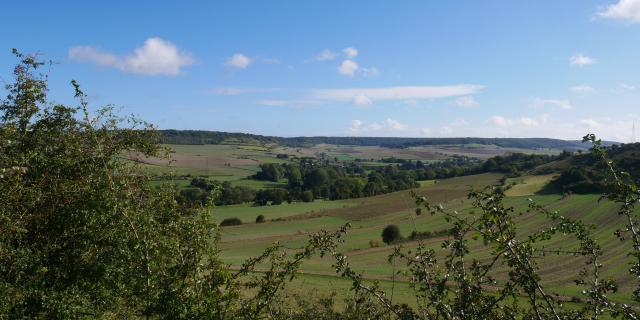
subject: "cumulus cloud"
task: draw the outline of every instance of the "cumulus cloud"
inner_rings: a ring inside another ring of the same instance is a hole
[[[546,114],[541,115],[536,117],[531,117],[509,118],[502,116],[496,115],[492,117],[487,121],[495,126],[504,128],[507,127],[519,126],[528,127],[537,127],[548,122],[550,116]]]
[[[321,53],[316,54],[313,60],[320,61],[324,61],[333,60],[339,56],[344,56],[344,58],[337,68],[337,72],[342,75],[352,77],[357,75],[368,76],[376,76],[380,74],[379,70],[374,67],[362,67],[354,60],[359,54],[358,50],[352,47],[347,47],[342,50],[342,54],[339,54],[329,49],[324,49]]]
[[[511,121],[506,118],[502,116],[492,116],[489,121],[496,126],[503,127],[509,126],[511,125]]]
[[[194,60],[190,54],[180,50],[172,43],[158,37],[154,37],[146,40],[142,46],[134,49],[133,53],[125,55],[118,55],[100,50],[100,49],[90,46],[75,46],[70,48],[68,54],[69,59],[81,62],[91,62],[103,66],[115,68],[124,72],[145,75],[160,75],[175,76],[182,73],[181,67],[193,65]]]
[[[348,129],[349,132],[356,132],[360,131],[363,125],[363,122],[359,120],[356,119],[351,121],[351,125]]]
[[[358,70],[359,66],[358,65],[355,61],[351,60],[344,60],[338,68],[338,72],[343,75],[353,77]]]
[[[573,108],[570,101],[565,99],[564,100],[554,99],[543,99],[537,98],[533,100],[533,105],[537,107],[550,106],[558,107],[562,109],[568,110]]]
[[[225,64],[227,66],[233,68],[241,69],[245,69],[252,63],[252,59],[241,53],[237,53],[228,58]]]
[[[595,59],[592,58],[585,55],[581,53],[569,57],[569,61],[570,65],[576,65],[582,67],[582,66],[591,65],[596,63]]]
[[[596,90],[592,87],[588,85],[582,84],[584,85],[580,85],[572,86],[568,89],[571,91],[578,94],[591,94],[596,92]]]
[[[351,120],[351,126],[347,130],[347,132],[352,133],[382,133],[386,132],[390,133],[397,132],[403,132],[409,129],[408,125],[397,120],[389,118],[387,118],[383,121],[379,122],[373,122],[368,124],[360,120]]]
[[[621,20],[626,20],[630,21],[634,23],[640,23],[640,0],[619,0],[617,3],[606,6],[602,11],[598,12],[598,15],[603,18],[607,18]]]
[[[473,96],[463,96],[455,100],[454,104],[461,107],[473,107],[478,105],[479,104],[475,99]]]
[[[359,53],[358,50],[352,47],[348,47],[344,49],[343,48],[343,52],[347,58],[347,59],[351,59],[355,58],[358,54]]]
[[[408,125],[406,124],[404,124],[398,121],[393,119],[387,118],[385,121],[386,125],[390,128],[397,131],[403,131],[408,129]]]
[[[464,96],[480,92],[484,87],[480,85],[465,85],[437,86],[411,86],[393,87],[371,88],[322,89],[313,90],[310,95],[311,99],[341,102],[349,102],[353,103],[357,96],[364,96],[372,103],[379,101],[402,101]]]

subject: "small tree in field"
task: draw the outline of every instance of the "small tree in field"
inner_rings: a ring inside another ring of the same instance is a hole
[[[264,215],[261,214],[257,216],[255,222],[258,223],[263,223],[265,222],[265,218]]]
[[[230,218],[227,218],[223,220],[220,224],[220,226],[233,226],[242,225],[242,221],[238,218],[234,217]]]
[[[313,192],[309,190],[306,190],[302,192],[301,198],[303,202],[313,202],[314,198]]]
[[[395,225],[389,225],[383,229],[382,234],[382,238],[383,242],[387,244],[391,244],[396,242],[401,239],[401,236],[399,228]]]

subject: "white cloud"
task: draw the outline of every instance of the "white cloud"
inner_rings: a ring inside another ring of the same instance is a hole
[[[377,68],[373,67],[369,68],[362,68],[360,69],[361,73],[365,76],[377,76],[379,75],[379,71]]]
[[[100,51],[100,50],[90,46],[74,46],[69,49],[68,55],[70,59],[82,62],[93,62],[99,65],[106,66],[117,66],[121,63],[120,58],[113,54],[105,52]]]
[[[512,125],[512,122],[506,118],[502,116],[492,116],[489,121],[496,126],[502,127],[506,127]]]
[[[539,123],[538,122],[536,119],[528,117],[523,117],[520,119],[520,123],[525,126],[529,127],[533,127],[538,126]]]
[[[121,56],[111,53],[89,46],[74,46],[69,49],[68,55],[71,60],[83,62],[92,62],[102,66],[112,67],[125,72],[146,75],[162,75],[175,76],[182,73],[181,67],[193,65],[194,60],[190,54],[180,50],[172,43],[157,37],[146,39],[142,47],[135,48],[133,53],[127,55]]]
[[[247,68],[252,62],[252,59],[248,57],[241,53],[237,53],[228,58],[225,64],[227,66],[232,68],[243,69]]]
[[[470,95],[480,92],[484,87],[480,85],[465,85],[437,86],[413,86],[393,87],[371,88],[324,89],[315,90],[310,93],[311,99],[324,100],[351,103],[358,96],[366,96],[373,104],[377,101],[402,101],[441,98]]]
[[[592,87],[588,85],[582,84],[584,85],[578,85],[570,87],[569,90],[575,93],[580,94],[591,94],[596,92],[596,90]]]
[[[593,119],[582,119],[578,122],[582,125],[590,129],[593,129],[598,128],[602,125],[600,123]]]
[[[640,23],[640,0],[619,0],[617,3],[606,6],[602,11],[598,12],[599,17],[608,18],[622,20],[628,20],[636,23]]]
[[[230,96],[246,94],[263,93],[267,93],[276,91],[284,89],[280,88],[255,88],[247,87],[249,88],[226,87],[218,87],[207,90],[207,93],[215,95],[219,95]]]
[[[406,124],[394,119],[388,118],[383,121],[379,122],[374,122],[367,124],[365,122],[358,120],[352,120],[351,125],[347,130],[347,132],[352,133],[356,133],[360,134],[365,133],[391,133],[404,132],[409,130],[409,125]]]
[[[351,132],[357,132],[361,130],[363,123],[362,121],[356,119],[351,121],[351,127],[348,128],[348,131]]]
[[[353,77],[358,69],[359,67],[357,63],[355,61],[351,60],[344,60],[338,68],[338,72],[343,75]]]
[[[367,107],[372,105],[374,103],[365,95],[357,95],[353,98],[352,103],[354,105],[360,107]]]
[[[361,67],[355,60],[359,53],[359,51],[352,47],[347,47],[342,50],[342,55],[327,48],[315,55],[312,60],[319,61],[326,61],[333,60],[339,56],[344,56],[344,59],[337,68],[339,74],[351,77],[358,75],[369,76],[377,76],[381,73],[376,67]]]
[[[320,61],[327,61],[335,59],[338,55],[338,54],[328,49],[324,49],[323,51],[319,53],[315,56],[315,60]]]
[[[397,131],[403,131],[408,129],[408,125],[406,124],[401,123],[398,121],[393,119],[387,118],[385,121],[386,125],[390,128]]]
[[[264,99],[256,101],[257,104],[267,106],[281,107],[300,108],[319,105],[321,104],[321,102],[312,100],[295,100],[273,99]]]
[[[473,96],[463,96],[455,100],[454,104],[461,107],[473,107],[478,105],[479,104],[475,99]]]
[[[537,98],[533,100],[533,105],[537,107],[550,106],[552,106],[559,107],[566,110],[574,108],[573,107],[569,100],[563,99],[565,100],[551,99],[543,99]]]
[[[268,99],[264,99],[262,100],[258,100],[257,103],[262,105],[271,106],[288,106],[291,102],[288,100]]]
[[[620,84],[619,87],[624,91],[634,91],[638,88],[636,86],[628,84]]]
[[[570,57],[569,61],[570,65],[576,65],[581,67],[587,65],[591,65],[596,63],[595,59],[592,58],[585,55],[581,53],[580,53]]]
[[[513,119],[507,118],[503,116],[492,116],[488,121],[495,126],[500,127],[511,127],[515,126],[522,127],[537,127],[543,124],[546,124],[549,120],[549,114],[543,114],[536,117],[524,117]]]
[[[343,48],[343,52],[347,58],[347,59],[351,59],[355,58],[358,54],[359,53],[358,50],[352,47],[348,47],[344,49]]]

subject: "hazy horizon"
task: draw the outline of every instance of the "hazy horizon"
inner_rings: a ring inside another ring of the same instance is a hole
[[[222,132],[255,135],[268,137],[289,138],[305,138],[326,137],[349,138],[396,138],[400,139],[404,138],[415,139],[423,139],[427,138],[444,139],[471,138],[496,139],[507,139],[511,138],[518,139],[553,139],[571,141],[581,141],[581,137],[574,139],[567,139],[535,136],[525,137],[510,137],[488,136],[484,137],[480,136],[454,136],[456,135],[436,137],[422,136],[383,136],[361,135],[267,135],[245,131],[224,131],[200,129],[186,129],[164,128],[159,128],[159,130],[197,131]],[[610,142],[620,142],[618,141],[607,141]]]

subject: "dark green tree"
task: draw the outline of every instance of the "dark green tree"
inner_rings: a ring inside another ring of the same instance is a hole
[[[396,225],[388,225],[383,229],[382,234],[382,239],[384,243],[389,244],[396,242],[401,239],[401,235],[400,230]]]

